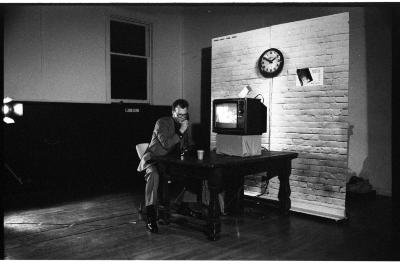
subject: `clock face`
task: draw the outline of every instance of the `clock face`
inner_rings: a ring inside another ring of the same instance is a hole
[[[260,56],[258,63],[258,67],[261,74],[265,77],[273,77],[279,74],[283,67],[284,61],[283,55],[282,54],[278,49],[272,48],[267,50]]]

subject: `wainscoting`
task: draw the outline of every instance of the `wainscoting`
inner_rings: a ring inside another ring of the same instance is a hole
[[[121,104],[53,103],[43,102],[24,102],[24,115],[16,119],[16,124],[4,125],[4,161],[7,165],[5,182],[6,190],[4,206],[8,207],[26,203],[28,193],[44,197],[50,193],[55,196],[67,195],[73,197],[81,194],[109,191],[114,189],[142,187],[144,183],[143,175],[138,174],[136,170],[139,160],[136,153],[135,144],[143,142],[149,142],[155,122],[160,116],[170,116],[170,106],[161,106]],[[22,185],[15,177],[21,178]],[[29,201],[35,200],[34,196]]]

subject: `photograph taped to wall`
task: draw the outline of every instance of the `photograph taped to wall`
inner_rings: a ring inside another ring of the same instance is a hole
[[[307,68],[297,69],[297,71],[296,71],[298,79],[296,79],[296,86],[310,86],[323,85],[323,68],[321,67],[319,68]]]

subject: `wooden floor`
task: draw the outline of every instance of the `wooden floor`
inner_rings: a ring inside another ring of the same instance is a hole
[[[287,216],[281,216],[274,207],[247,202],[244,216],[223,216],[221,238],[217,241],[208,241],[201,231],[203,222],[191,218],[185,223],[160,226],[160,234],[151,234],[145,231],[144,222],[137,211],[144,195],[128,193],[111,194],[61,203],[45,207],[14,210],[6,211],[4,215],[4,249],[5,259],[92,259],[101,260],[105,259],[166,260],[400,260],[400,254],[397,249],[400,240],[398,211],[393,208],[390,198],[378,197],[374,200],[349,201],[347,209],[349,221],[345,223],[337,223],[330,220],[294,213]]]

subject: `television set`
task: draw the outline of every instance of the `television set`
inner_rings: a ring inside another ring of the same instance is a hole
[[[260,135],[266,132],[267,122],[267,109],[260,99],[254,98],[230,98],[226,99],[217,99],[213,100],[213,132],[221,134],[240,135]]]

